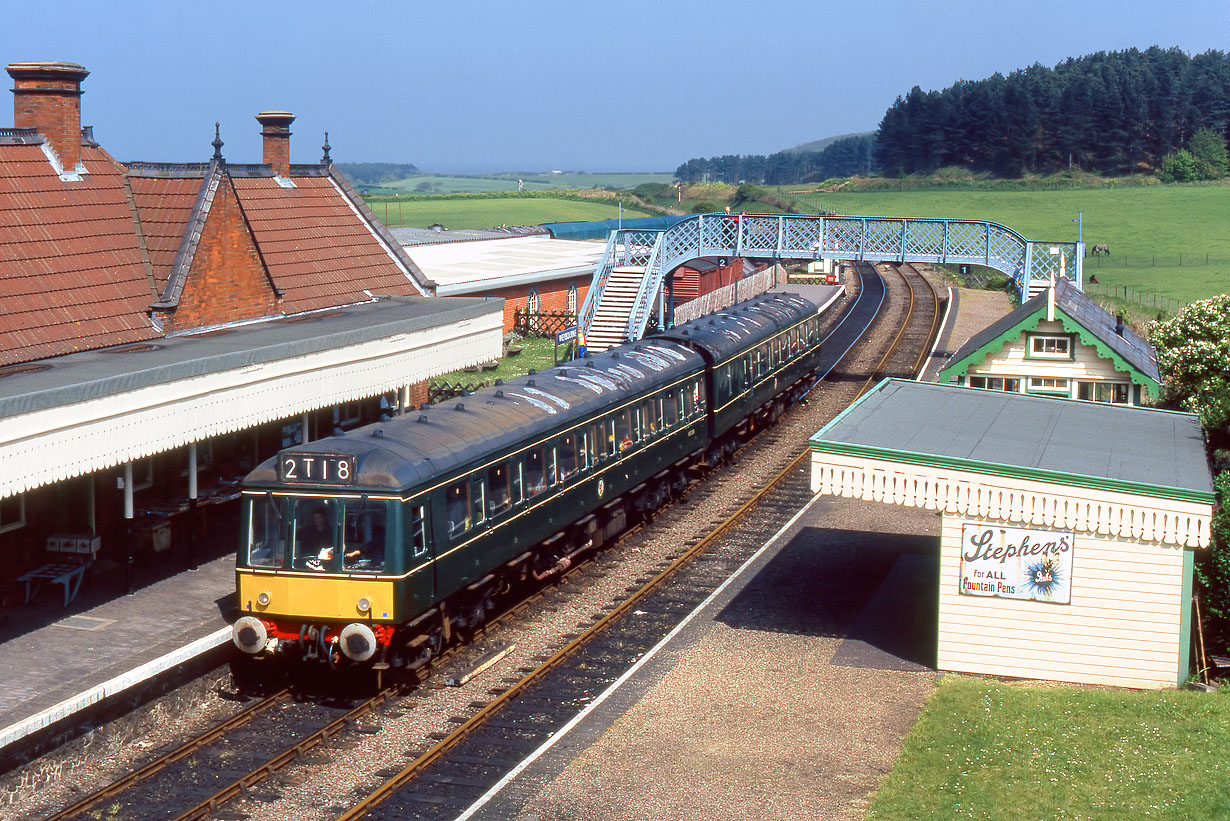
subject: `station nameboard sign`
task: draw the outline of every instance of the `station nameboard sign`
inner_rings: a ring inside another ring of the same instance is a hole
[[[1070,604],[1072,558],[1074,539],[1073,532],[1064,532],[1002,527],[993,525],[966,523],[962,529],[959,593],[963,595],[1022,599],[1061,604]]]
[[[572,326],[556,333],[555,338],[556,345],[561,345],[577,340],[578,326]]]
[[[278,458],[280,480],[289,483],[336,484],[345,485],[354,484],[356,475],[354,456],[322,453],[293,453],[283,452]]]

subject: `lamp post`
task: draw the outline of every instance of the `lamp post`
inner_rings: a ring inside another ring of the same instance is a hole
[[[1083,213],[1078,210],[1078,219],[1074,221],[1078,222],[1078,242],[1083,242]]]

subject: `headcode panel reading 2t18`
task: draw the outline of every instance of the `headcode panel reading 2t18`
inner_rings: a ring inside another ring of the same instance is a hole
[[[283,482],[301,482],[317,484],[353,484],[355,475],[353,455],[285,453],[279,458],[280,477]]]

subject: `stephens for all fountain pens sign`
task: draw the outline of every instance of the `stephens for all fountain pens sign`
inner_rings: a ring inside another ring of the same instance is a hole
[[[963,524],[960,572],[960,595],[1022,599],[1061,604],[1070,603],[1072,558],[1074,533],[1002,527],[970,523]]]

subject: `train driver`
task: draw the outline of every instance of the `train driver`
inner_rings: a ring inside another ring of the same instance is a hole
[[[304,556],[316,557],[323,561],[331,560],[334,543],[334,530],[328,518],[328,511],[323,507],[316,507],[312,512],[311,521],[301,529],[298,535],[298,541],[301,547],[300,554]]]

